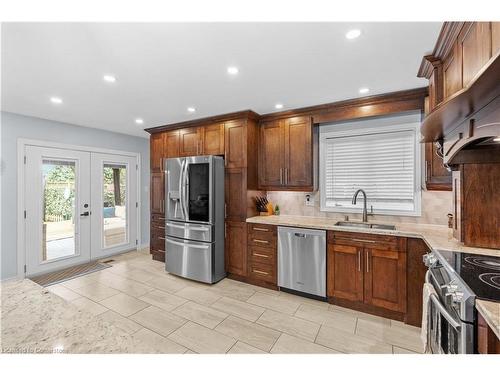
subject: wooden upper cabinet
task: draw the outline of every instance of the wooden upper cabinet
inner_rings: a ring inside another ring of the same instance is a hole
[[[225,155],[225,164],[226,168],[243,168],[247,166],[247,126],[245,120],[233,120],[225,123],[224,137]]]
[[[259,157],[259,186],[264,188],[269,187],[284,187],[284,166],[285,162],[284,141],[285,137],[284,132],[284,125],[282,119],[261,124],[260,128]]]
[[[494,56],[499,52],[500,48],[500,22],[491,22],[491,34],[492,52],[492,56]]]
[[[297,117],[285,120],[285,133],[284,137],[285,145],[284,149],[285,153],[285,165],[284,182],[286,186],[295,187],[311,187],[313,184],[313,170],[312,165],[313,161],[312,130],[311,119],[308,117]]]
[[[425,144],[425,178],[427,190],[433,190],[452,191],[452,176],[451,171],[448,171],[444,165],[443,158],[438,155],[438,151],[435,142],[430,142]]]
[[[488,61],[492,55],[491,54],[491,26],[490,22],[474,22],[465,25],[460,34],[458,40],[461,49],[463,73],[463,87],[467,86],[469,83]]]
[[[330,297],[335,297],[358,302],[362,302],[364,294],[363,277],[363,247],[328,244],[327,269],[327,295]]]
[[[313,189],[313,131],[311,118],[307,117],[295,117],[282,120],[278,120],[262,123],[260,128],[259,175],[259,187],[280,190],[303,190],[305,191]]]
[[[451,52],[449,54],[443,61],[443,73],[444,95],[445,99],[449,97],[462,88],[462,55],[457,41],[455,41],[454,45]]]
[[[202,139],[201,146],[202,150],[200,153],[204,155],[224,155],[224,123],[209,125],[202,127],[201,135]]]
[[[180,140],[179,130],[172,130],[174,131],[169,131],[165,133],[164,137],[164,141],[165,153],[164,151],[165,158],[172,158],[179,157],[179,138]]]
[[[365,275],[364,281],[365,289],[364,303],[394,311],[402,312],[406,312],[406,252],[398,251],[372,248],[374,249],[365,249],[364,253],[365,257],[364,261]]]
[[[200,155],[201,141],[202,130],[198,127],[192,127],[190,128],[180,129],[179,134],[179,156],[183,157]]]
[[[155,133],[150,136],[150,167],[151,171],[161,171],[163,167],[162,164],[162,160],[164,156],[164,140],[163,133]]]

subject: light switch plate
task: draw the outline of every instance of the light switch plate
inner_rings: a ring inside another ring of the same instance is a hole
[[[311,194],[306,194],[305,197],[305,205],[308,206],[314,206],[314,200]]]

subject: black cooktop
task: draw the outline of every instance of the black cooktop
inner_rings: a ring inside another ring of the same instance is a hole
[[[453,252],[449,251],[439,250],[439,252],[447,262],[476,295],[478,298],[496,301],[500,301],[500,257],[480,255],[476,254]]]

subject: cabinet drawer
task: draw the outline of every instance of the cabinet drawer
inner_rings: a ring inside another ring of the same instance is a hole
[[[259,224],[249,223],[248,226],[248,233],[251,234],[262,235],[269,234],[276,235],[276,226],[272,225],[263,224]]]
[[[254,262],[249,263],[249,274],[252,278],[272,283],[276,283],[276,270],[275,272],[276,266],[273,264],[269,264]]]
[[[267,247],[271,247],[276,248],[276,227],[268,225],[257,225],[253,224],[248,226],[248,241],[249,245],[262,246]]]
[[[403,243],[405,239],[397,236],[379,235],[364,233],[356,233],[346,232],[328,231],[328,243],[341,245],[354,246],[368,248],[376,248],[381,250],[405,251],[405,247]]]
[[[271,264],[276,265],[276,252],[274,248],[255,246],[250,246],[248,247],[250,259],[252,263],[254,262],[267,264]]]
[[[151,214],[151,220],[154,221],[159,221],[164,222],[165,220],[165,219],[164,215],[158,214]]]
[[[260,237],[260,238],[255,236],[249,235],[248,240],[248,245],[251,246],[267,247],[268,248],[274,249],[278,246],[277,245],[276,237],[268,236],[270,237],[264,238]]]

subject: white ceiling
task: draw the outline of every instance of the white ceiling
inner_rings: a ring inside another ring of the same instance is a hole
[[[2,110],[80,125],[147,137],[144,128],[247,109],[263,114],[275,111],[274,105],[279,102],[287,109],[332,102],[360,96],[358,89],[364,86],[371,88],[369,95],[425,86],[425,80],[416,77],[422,55],[432,50],[442,23],[420,23],[146,23],[14,23],[2,25]],[[347,40],[344,35],[350,28],[360,28],[363,33],[357,40]],[[225,70],[231,65],[238,66],[240,74],[230,77]],[[114,74],[118,81],[113,84],[102,81],[103,74]],[[63,105],[54,105],[49,101],[52,96],[63,98]],[[139,117],[144,119],[144,124],[138,127],[133,120]],[[187,113],[188,106],[196,107],[196,114]]]

